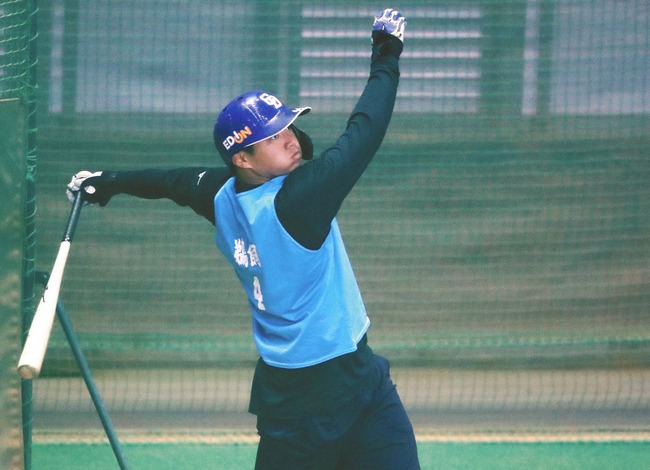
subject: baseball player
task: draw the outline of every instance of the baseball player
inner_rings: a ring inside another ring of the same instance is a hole
[[[335,217],[344,200],[377,152],[390,122],[399,80],[399,57],[402,51],[405,19],[398,11],[389,8],[377,14],[373,22],[371,64],[368,82],[348,120],[344,134],[316,159],[310,137],[294,125],[297,118],[309,112],[310,108],[290,108],[272,94],[258,90],[242,94],[229,103],[217,117],[212,137],[226,167],[153,170],[79,172],[68,185],[68,197],[81,190],[86,202],[106,205],[113,196],[120,193],[148,199],[168,198],[183,206],[188,206],[215,225],[217,246],[233,268],[246,294],[252,314],[253,336],[259,355],[252,384],[249,411],[257,416],[259,439],[256,469],[419,469],[414,432],[389,373],[388,360],[374,354],[368,343],[367,331],[370,323]]]

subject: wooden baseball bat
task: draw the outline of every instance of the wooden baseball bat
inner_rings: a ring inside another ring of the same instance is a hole
[[[33,379],[39,375],[47,347],[55,316],[58,299],[64,271],[74,233],[83,203],[82,191],[78,191],[75,197],[65,231],[48,281],[38,306],[35,312],[19,361],[17,370],[22,379]]]

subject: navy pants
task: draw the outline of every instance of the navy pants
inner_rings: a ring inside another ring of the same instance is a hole
[[[258,418],[258,430],[260,437],[256,463],[256,470],[278,469],[287,470],[309,469],[314,470],[372,469],[377,470],[407,470],[420,469],[413,429],[396,389],[390,378],[388,360],[376,355],[373,373],[373,386],[348,403],[323,415],[299,420],[273,420]]]

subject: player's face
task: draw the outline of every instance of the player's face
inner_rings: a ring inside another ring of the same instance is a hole
[[[284,175],[289,173],[300,166],[302,154],[301,148],[297,139],[293,131],[289,129],[285,129],[279,133],[254,145],[254,154],[249,156],[250,169],[263,180],[268,180],[278,176]]]

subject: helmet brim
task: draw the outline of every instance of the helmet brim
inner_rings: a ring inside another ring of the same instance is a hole
[[[274,119],[272,131],[269,136],[248,143],[244,148],[252,147],[251,146],[268,139],[280,133],[286,129],[300,116],[307,114],[311,111],[311,107],[300,107],[296,108],[287,108],[287,112]]]

